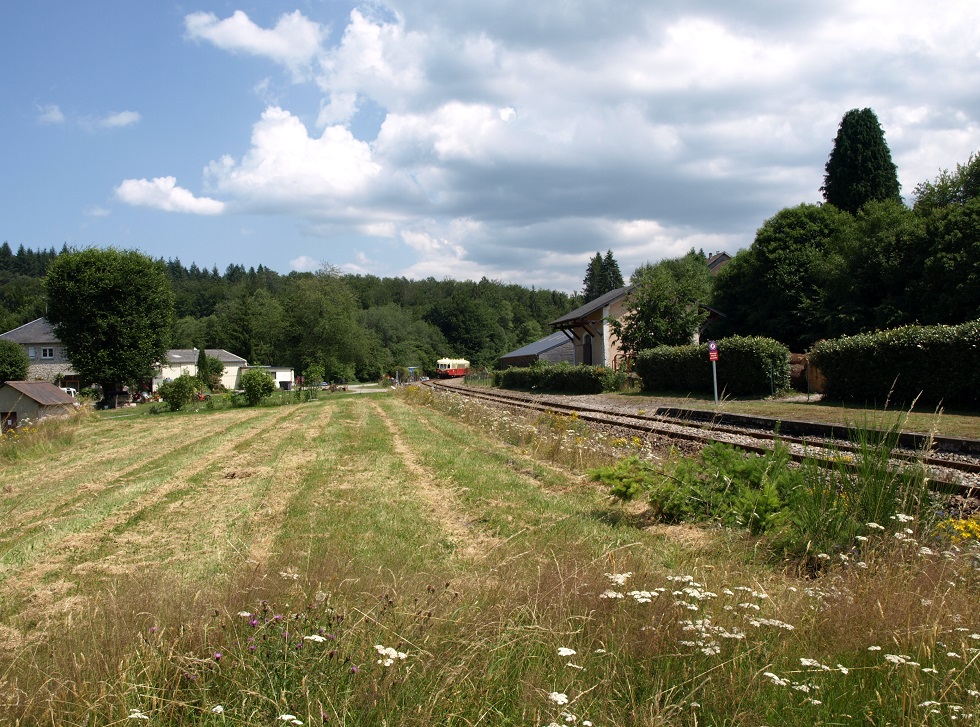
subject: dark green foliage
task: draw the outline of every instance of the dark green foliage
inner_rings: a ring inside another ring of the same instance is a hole
[[[90,248],[79,252],[65,252],[50,264],[46,278],[48,317],[65,348],[70,361],[83,380],[98,382],[105,392],[118,392],[125,384],[133,384],[149,377],[154,364],[162,360],[169,346],[173,314],[173,293],[162,265],[135,251]]]
[[[718,337],[734,334],[770,337],[782,342],[795,351],[805,351],[816,339],[828,336],[822,312],[825,301],[824,279],[828,273],[826,260],[831,253],[846,248],[854,235],[854,217],[833,207],[805,204],[782,210],[763,224],[750,248],[740,252],[715,276],[713,306],[727,316],[711,328],[711,335]]]
[[[956,326],[909,326],[873,333],[822,341],[814,346],[810,361],[827,377],[826,397],[881,406],[888,402],[907,406],[914,401],[927,406],[942,405],[946,407],[975,407],[980,405],[980,320]]]
[[[0,338],[0,384],[10,381],[22,381],[27,378],[30,362],[27,354],[20,344]]]
[[[275,382],[269,373],[260,369],[247,369],[241,373],[240,382],[247,404],[251,406],[257,406],[266,397],[272,394],[276,388]]]
[[[900,200],[900,187],[895,166],[876,115],[870,108],[849,110],[842,119],[832,151],[826,165],[826,172],[821,190],[826,201],[841,210],[854,214],[869,201]]]
[[[618,263],[613,256],[612,251],[608,250],[604,258],[599,252],[591,259],[584,279],[582,296],[585,302],[589,302],[598,298],[607,293],[624,286],[624,280]]]
[[[493,385],[503,388],[570,393],[600,393],[606,391],[619,391],[625,384],[626,380],[625,375],[610,368],[599,366],[572,365],[565,362],[555,364],[547,362],[537,362],[530,367],[514,367],[501,371],[493,372]]]
[[[712,277],[708,270],[705,255],[692,249],[686,256],[639,267],[631,277],[632,289],[624,303],[625,314],[610,324],[624,351],[632,353],[662,345],[679,345],[689,342],[707,318],[706,306],[711,297]]]
[[[170,381],[165,381],[159,385],[158,392],[161,398],[169,407],[171,411],[178,411],[192,401],[197,390],[198,382],[196,378],[185,374]]]
[[[789,388],[789,350],[777,341],[759,337],[735,337],[719,340],[717,370],[719,392],[731,395],[765,395]],[[712,393],[714,384],[707,342],[699,345],[665,346],[643,351],[636,358],[635,371],[641,377],[643,391],[673,391],[685,393],[697,392]]]

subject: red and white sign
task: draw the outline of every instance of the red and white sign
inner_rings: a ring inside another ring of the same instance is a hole
[[[708,343],[709,359],[711,361],[718,361],[718,347],[717,342],[713,341]]]

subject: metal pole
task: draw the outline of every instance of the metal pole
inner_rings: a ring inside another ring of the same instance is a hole
[[[715,406],[718,407],[718,394],[717,371],[717,361],[712,361],[713,380],[714,388],[714,398]]]

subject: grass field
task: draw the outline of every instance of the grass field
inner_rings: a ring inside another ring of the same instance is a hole
[[[977,724],[980,713],[980,584],[975,550],[914,538],[865,543],[860,556],[806,580],[742,531],[652,524],[641,509],[621,504],[582,474],[585,466],[610,460],[612,451],[573,421],[518,421],[438,397],[384,394],[335,396],[299,405],[106,418],[91,415],[26,436],[0,453],[0,723],[18,725],[635,725]]]

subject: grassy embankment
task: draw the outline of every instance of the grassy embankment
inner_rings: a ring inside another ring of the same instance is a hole
[[[970,724],[980,712],[980,621],[976,563],[961,547],[934,551],[873,539],[864,546],[862,567],[842,563],[806,581],[741,531],[653,525],[581,475],[582,467],[610,462],[626,444],[597,441],[575,420],[554,416],[528,422],[438,396],[342,396],[295,406],[76,421],[22,440],[0,452],[0,723],[31,725],[187,724],[216,725],[508,725],[655,725]]]

